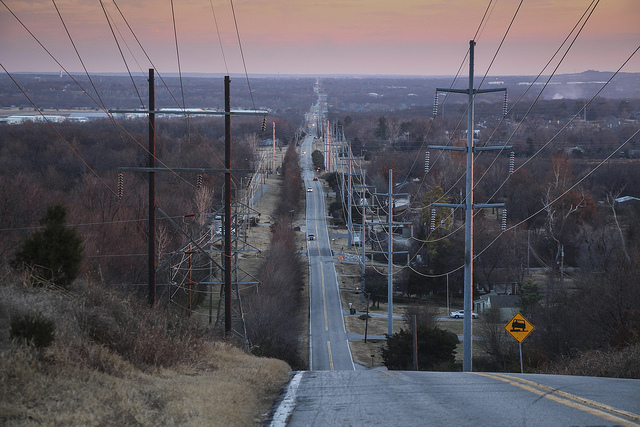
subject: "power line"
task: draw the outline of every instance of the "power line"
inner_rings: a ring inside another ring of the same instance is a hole
[[[230,3],[236,31],[237,38],[241,55],[242,60],[245,74],[249,92],[251,99],[253,108],[255,111],[256,107],[250,83],[247,70],[245,58],[240,36],[235,10],[233,3],[233,0],[230,0]]]
[[[184,87],[182,77],[180,58],[177,30],[175,17],[174,6],[173,0],[171,0],[171,7],[174,36],[176,53],[178,69],[180,86],[182,99],[182,106],[184,110],[186,107],[184,93]]]
[[[115,6],[123,20],[145,56],[153,68],[157,70],[157,68],[126,18],[124,14],[116,2],[116,0],[112,0]],[[186,119],[199,137],[205,144],[205,145],[210,152],[212,156],[220,165],[224,165],[224,163],[208,144],[197,128],[191,121],[188,115],[184,109],[184,107],[182,107]],[[162,81],[163,85],[177,106],[180,108],[180,103],[176,98],[160,72],[157,72],[158,78]],[[202,158],[209,164],[213,166],[213,164],[203,154]]]
[[[100,4],[104,14],[113,37],[128,74],[141,105],[144,109],[144,103],[136,85],[127,62],[112,26],[111,21],[108,16],[107,12],[102,0],[100,0]]]
[[[583,177],[560,195],[546,204],[539,210],[523,220],[501,232],[497,237],[478,253],[473,257],[475,259],[487,250],[505,233],[525,223],[548,208],[559,200],[585,180],[589,176],[593,174],[596,170],[613,157],[613,156],[636,136],[640,133],[640,128],[624,142],[609,154],[605,159],[600,162]],[[587,105],[595,99],[599,94],[634,56],[640,49],[639,45],[610,78],[589,101]],[[579,111],[568,123],[545,144],[545,147],[550,144],[553,140],[581,114]],[[453,272],[460,270],[462,266],[447,273],[436,275],[426,275],[414,269],[409,265],[409,268],[416,273],[425,277],[442,277]],[[499,187],[493,195],[489,199],[493,198],[497,192],[507,183],[509,176]],[[527,163],[531,160],[531,158],[516,169],[516,171],[521,169]],[[539,150],[536,154],[538,154],[543,150]]]
[[[213,17],[219,42],[222,55],[224,64],[225,65],[226,73],[229,74],[229,71],[223,46],[222,42],[222,38],[221,38],[217,20],[212,0],[210,0],[210,3]]]

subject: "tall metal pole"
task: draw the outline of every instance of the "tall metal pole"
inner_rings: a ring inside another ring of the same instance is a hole
[[[389,168],[388,209],[388,278],[388,334],[390,337],[393,333],[393,232],[392,234],[393,221],[393,170]]]
[[[366,210],[366,170],[363,170],[362,181],[362,195],[361,199],[362,203],[362,218],[360,235],[361,253],[361,286],[363,293],[365,290],[365,277],[366,269],[365,264],[366,260],[365,249],[365,242]],[[364,299],[364,293],[363,294]]]
[[[273,173],[275,173],[276,169],[276,148],[275,129],[275,122],[272,122],[273,129],[272,136],[272,145],[273,149],[272,151],[273,157],[272,162],[273,169]]]
[[[475,41],[470,40],[469,69],[468,109],[467,140],[466,190],[465,231],[464,281],[464,296],[463,307],[465,314],[463,324],[463,372],[472,372],[472,326],[473,274],[473,186],[474,179],[473,174],[474,149],[473,148],[474,124],[474,51]]]
[[[348,153],[348,203],[347,220],[348,242],[348,249],[350,250],[352,247],[353,223],[352,222],[352,162],[351,151],[350,146],[347,147]]]
[[[230,90],[230,80],[229,76],[225,76],[224,80],[225,100],[225,177],[225,183],[224,200],[225,206],[224,229],[225,249],[224,259],[225,313],[225,334],[231,333],[232,329],[232,273],[231,258],[232,254],[231,247],[231,174],[230,170],[231,166],[231,143]]]
[[[331,144],[332,146],[332,138],[330,122],[328,120],[327,123],[327,154],[328,152],[327,159],[327,170],[328,172],[332,172],[332,166],[331,161],[332,149]]]
[[[156,251],[155,242],[156,238],[155,231],[156,213],[155,190],[155,173],[152,168],[155,168],[155,103],[154,80],[154,69],[149,69],[149,137],[148,148],[149,154],[148,161],[148,165],[150,169],[148,177],[149,181],[148,200],[148,218],[149,216],[148,230],[148,302],[151,306],[155,306],[156,302]]]
[[[475,41],[470,40],[469,69],[469,89],[452,89],[436,88],[437,92],[443,92],[464,93],[468,95],[468,108],[467,143],[466,147],[439,146],[431,145],[427,147],[432,148],[455,151],[466,151],[467,155],[465,213],[465,241],[464,264],[464,299],[463,308],[465,312],[463,324],[463,371],[468,372],[472,371],[472,315],[473,293],[473,209],[480,208],[489,208],[504,207],[504,203],[474,204],[473,197],[473,185],[474,181],[473,170],[474,154],[476,150],[486,151],[511,149],[511,146],[481,147],[476,148],[473,143],[474,131],[474,100],[475,94],[506,91],[506,88],[474,89],[474,53]],[[440,207],[459,208],[459,204],[445,203],[434,203],[434,206]]]

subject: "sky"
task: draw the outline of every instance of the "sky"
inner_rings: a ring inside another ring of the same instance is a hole
[[[560,64],[557,73],[575,73],[588,70],[616,71],[640,45],[640,0],[500,0],[237,0],[233,2],[240,42],[236,30],[230,0],[173,0],[162,0],[102,0],[104,12],[100,0],[0,0],[0,64],[10,72],[58,72],[62,69],[15,18],[14,13],[67,71],[81,73],[83,69],[56,11],[57,7],[87,69],[91,74],[133,71],[146,73],[151,66],[163,74],[176,72],[230,74],[240,73],[259,74],[297,74],[316,75],[339,74],[375,75],[455,75],[460,67],[467,69],[466,57],[470,40],[475,39],[475,74],[504,75],[538,75],[593,2],[598,4],[579,36]],[[640,72],[640,52],[621,71]],[[150,60],[141,49],[117,9],[117,4]],[[550,74],[558,64],[565,47],[543,74]],[[118,49],[112,31],[116,34],[122,53]]]

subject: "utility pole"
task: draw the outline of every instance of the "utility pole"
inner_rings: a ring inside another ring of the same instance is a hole
[[[387,276],[388,294],[388,334],[390,337],[393,333],[393,206],[393,170],[389,168],[388,202],[388,272]]]
[[[149,149],[148,166],[150,169],[148,175],[149,182],[148,201],[148,214],[149,218],[148,229],[148,286],[149,290],[148,295],[148,304],[155,307],[157,301],[156,282],[156,247],[155,243],[156,237],[155,217],[156,213],[155,192],[155,103],[154,80],[154,68],[149,69],[149,111]]]
[[[483,93],[506,91],[506,88],[486,89],[474,89],[474,53],[475,41],[471,39],[469,50],[469,78],[468,89],[455,89],[437,88],[435,92],[445,92],[462,93],[468,95],[467,123],[467,140],[466,147],[438,146],[428,146],[432,148],[457,151],[466,151],[466,194],[464,207],[465,211],[465,241],[464,264],[464,296],[463,307],[465,314],[463,321],[463,372],[472,372],[472,326],[473,292],[473,210],[477,208],[504,207],[504,203],[496,204],[473,204],[473,189],[474,185],[473,168],[475,151],[502,150],[512,148],[507,146],[501,147],[474,147],[473,137],[474,133],[474,99],[476,94]],[[459,208],[459,204],[439,203],[433,205],[440,207],[448,207]]]
[[[373,193],[376,195],[387,196],[388,200],[387,221],[386,223],[371,223],[371,225],[381,225],[386,226],[388,235],[387,247],[387,251],[371,251],[372,254],[381,253],[386,255],[388,262],[387,282],[388,290],[388,335],[393,335],[393,254],[393,226],[413,224],[410,222],[393,222],[393,209],[394,205],[393,198],[393,170],[389,169],[388,193]],[[408,254],[408,251],[399,251],[395,254]],[[405,194],[396,194],[396,196],[407,195]]]
[[[230,334],[232,330],[232,269],[231,224],[231,137],[230,92],[230,77],[226,75],[224,79],[225,117],[225,183],[224,202],[225,206],[224,227],[224,232],[225,242],[224,247],[225,251],[224,256],[224,278],[225,283],[224,287],[225,293],[225,335]]]
[[[275,175],[276,169],[276,147],[275,128],[275,122],[272,122],[273,129],[272,136],[272,145],[273,149],[272,152],[273,156],[272,163],[273,172]]]
[[[347,220],[348,242],[348,249],[350,250],[352,247],[352,237],[353,233],[352,214],[352,155],[351,150],[349,145],[347,145],[348,155],[348,203]]]
[[[231,332],[231,318],[232,314],[231,301],[232,270],[231,265],[232,254],[231,239],[231,173],[252,173],[254,169],[231,169],[231,159],[230,146],[231,136],[230,125],[231,115],[267,115],[268,111],[256,110],[230,111],[230,93],[229,76],[225,76],[225,112],[207,110],[189,112],[188,115],[225,115],[225,169],[215,168],[164,168],[155,166],[155,114],[154,69],[149,69],[149,111],[133,110],[109,110],[109,113],[133,113],[138,114],[143,112],[149,115],[149,146],[148,150],[149,158],[147,167],[120,167],[119,170],[149,173],[149,199],[148,259],[149,267],[148,300],[150,305],[157,305],[156,278],[156,272],[168,263],[168,259],[160,268],[156,268],[156,235],[155,231],[156,211],[161,210],[156,206],[155,193],[155,172],[174,172],[225,173],[225,187],[224,191],[225,207],[225,253],[224,257],[225,283],[225,332]],[[171,111],[163,110],[163,114],[186,114],[182,108]],[[201,253],[206,254],[212,262],[213,260],[204,248],[199,247]],[[165,215],[168,221],[172,222],[171,218]]]

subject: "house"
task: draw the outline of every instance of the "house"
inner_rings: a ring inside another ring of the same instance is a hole
[[[497,307],[500,312],[500,320],[507,322],[519,311],[519,308],[515,305],[519,299],[519,295],[508,295],[502,294],[490,293],[480,296],[474,303],[474,311],[480,314],[486,312],[493,307]]]

